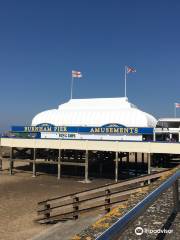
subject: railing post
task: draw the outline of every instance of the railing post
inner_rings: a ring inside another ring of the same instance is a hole
[[[75,197],[77,196],[73,197],[73,218],[74,220],[78,219],[79,215],[79,197]]]
[[[174,182],[173,187],[173,194],[174,208],[174,212],[176,212],[176,213],[180,211],[180,206],[179,191],[179,186],[178,179]]]
[[[105,210],[106,212],[110,212],[110,196],[111,194],[110,189],[106,189],[105,192],[106,195],[105,200]]]
[[[44,210],[46,211],[44,215],[44,217],[48,220],[50,217],[50,204],[49,204],[46,202],[44,206]]]

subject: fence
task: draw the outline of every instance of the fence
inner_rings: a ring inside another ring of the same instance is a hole
[[[57,222],[55,221],[63,220],[71,218],[76,219],[79,217],[80,213],[88,211],[99,208],[104,208],[106,212],[109,212],[112,206],[113,205],[127,200],[130,194],[137,192],[142,188],[146,186],[149,181],[160,177],[169,170],[164,171],[130,179],[130,180],[123,181],[116,183],[110,184],[96,188],[71,194],[53,198],[43,201],[38,203],[38,210],[37,212],[39,216],[37,220],[42,223]]]

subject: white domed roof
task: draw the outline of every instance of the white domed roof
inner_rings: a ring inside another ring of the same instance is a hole
[[[114,123],[123,125],[127,127],[156,127],[157,120],[151,115],[144,112],[140,110],[134,105],[129,102],[127,98],[97,98],[95,99],[71,99],[66,103],[59,105],[58,109],[48,110],[40,113],[35,116],[32,121],[32,125],[36,125],[44,123],[52,124],[56,126],[102,126],[107,124]]]

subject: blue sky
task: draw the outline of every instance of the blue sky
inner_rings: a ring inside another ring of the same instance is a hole
[[[73,94],[75,98],[114,97],[124,97],[124,66],[129,65],[135,67],[137,72],[128,75],[127,84],[128,99],[142,109],[152,114],[156,117],[173,116],[173,102],[180,102],[180,2],[176,0],[172,1],[162,0],[64,0],[33,0],[29,1],[19,0],[0,0],[0,80],[1,84],[0,99],[0,130],[9,129],[11,125],[19,125],[30,123],[35,114],[46,109],[56,108],[60,104],[68,100],[70,95],[71,70],[80,70],[83,74],[83,79],[75,80]]]

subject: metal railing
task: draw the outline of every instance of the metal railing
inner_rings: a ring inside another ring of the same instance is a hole
[[[177,171],[179,172],[177,172],[170,177],[156,189],[147,196],[128,212],[123,216],[116,222],[99,236],[95,239],[98,240],[106,240],[117,239],[124,230],[141,215],[162,193],[172,186],[173,186],[173,195],[174,207],[173,211],[177,213],[178,212],[180,211],[180,207],[179,190],[178,180],[180,177],[180,170]]]

